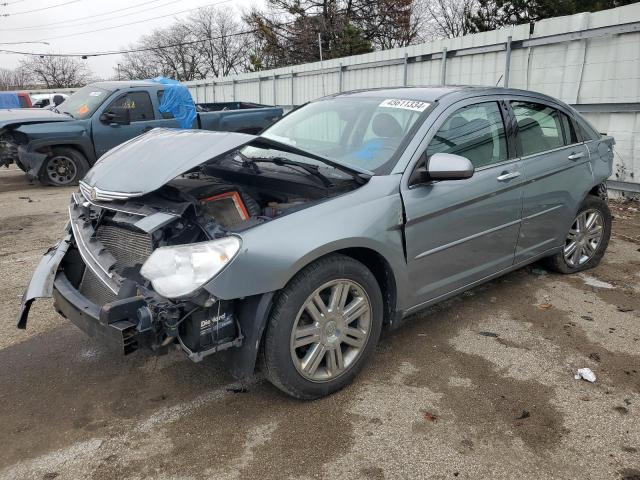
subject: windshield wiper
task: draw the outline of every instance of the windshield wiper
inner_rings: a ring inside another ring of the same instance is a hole
[[[248,157],[241,152],[238,153],[242,160],[243,167],[252,168],[256,174],[262,173],[255,163],[259,162],[270,163],[280,166],[297,167],[302,169],[309,174],[320,180],[324,187],[328,188],[333,186],[333,183],[323,174],[319,170],[318,166],[314,165],[306,164],[302,162],[298,162],[282,157],[264,157],[252,158]]]
[[[333,160],[323,157],[288,144],[264,137],[258,137],[250,143],[255,144],[261,144],[287,152],[307,157],[321,162],[348,174],[358,183],[362,185],[372,176],[374,175],[374,172],[356,167],[352,166],[348,166]]]
[[[69,115],[71,118],[75,119],[75,116],[69,112],[68,111],[64,111],[61,113]]]

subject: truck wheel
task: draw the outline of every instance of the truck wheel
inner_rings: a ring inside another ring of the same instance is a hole
[[[266,376],[272,384],[295,398],[309,400],[325,396],[339,390],[350,383],[371,356],[379,339],[383,317],[383,303],[381,291],[373,274],[361,263],[347,256],[335,254],[319,260],[308,266],[296,275],[280,293],[273,307],[265,335],[263,354],[263,363]]]
[[[554,271],[567,274],[574,273],[595,267],[599,264],[607,248],[611,233],[611,213],[605,200],[597,196],[589,195],[579,210],[567,234],[563,250],[557,254],[547,259],[547,266]]]
[[[79,181],[83,178],[89,169],[89,165],[84,155],[77,150],[67,147],[55,147],[45,161],[40,172],[40,182],[56,186],[62,186],[77,185]]]

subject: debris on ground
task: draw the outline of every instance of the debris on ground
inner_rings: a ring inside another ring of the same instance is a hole
[[[617,306],[617,310],[624,313],[634,311],[634,309],[629,307],[623,306]]]
[[[597,362],[600,362],[601,360],[600,356],[599,354],[594,352],[589,355],[589,358]]]
[[[553,305],[549,303],[538,304],[538,308],[543,309],[548,309],[552,307]]]
[[[590,316],[586,315],[582,315],[581,318],[584,320],[592,322],[594,321],[594,318]]]
[[[582,274],[581,277],[585,284],[592,287],[597,288],[608,289],[612,289],[615,287],[612,284],[598,279],[594,277]]]
[[[428,412],[424,412],[424,419],[434,423],[437,423],[437,417],[435,414]]]
[[[530,412],[526,410],[523,410],[520,416],[515,419],[518,420],[522,420],[530,417]]]
[[[247,393],[248,391],[249,390],[245,387],[231,387],[226,389],[227,392],[236,393],[234,394],[243,393]]]
[[[537,267],[533,267],[535,268],[531,268],[531,273],[537,275],[543,276],[548,274],[548,272],[544,269]]]
[[[583,379],[592,383],[596,382],[596,377],[594,372],[591,369],[587,368],[580,368],[574,376],[575,380]]]
[[[499,334],[493,332],[487,331],[481,331],[480,330],[479,335],[488,337],[495,338],[499,337]]]
[[[28,203],[32,203],[33,201],[30,197],[26,196],[19,196],[18,199],[25,200],[29,201],[28,202]]]

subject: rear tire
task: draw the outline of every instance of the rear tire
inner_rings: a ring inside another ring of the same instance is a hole
[[[309,400],[319,398],[340,390],[351,382],[373,354],[380,335],[383,318],[383,302],[380,288],[373,274],[361,263],[347,256],[335,254],[319,260],[306,267],[295,276],[279,294],[270,316],[265,335],[263,350],[263,365],[266,377],[275,386],[295,398]]]
[[[54,147],[51,151],[51,153],[45,160],[39,173],[39,179],[41,183],[56,186],[66,186],[77,185],[79,181],[83,178],[89,169],[89,163],[83,154],[74,148],[66,147]]]
[[[597,196],[588,195],[578,212],[570,228],[562,251],[555,255],[545,260],[547,267],[552,270],[560,273],[569,274],[578,272],[596,267],[600,262],[607,248],[610,239],[612,220],[611,213],[605,200]]]

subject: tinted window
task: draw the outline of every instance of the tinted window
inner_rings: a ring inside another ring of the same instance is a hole
[[[503,121],[498,104],[494,102],[486,102],[462,108],[453,113],[440,128],[427,148],[427,157],[437,153],[449,153],[463,156],[469,159],[476,168],[508,160],[507,146]]]
[[[578,142],[573,124],[566,115],[551,107],[545,105],[528,102],[511,102],[518,125],[519,137],[522,148],[522,156],[531,155]]]
[[[152,120],[155,118],[150,98],[147,92],[130,92],[118,98],[110,105],[109,109],[116,107],[125,108],[131,111],[131,122]]]

